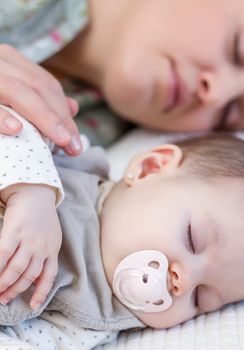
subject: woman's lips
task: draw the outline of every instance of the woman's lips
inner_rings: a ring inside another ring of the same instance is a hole
[[[165,114],[170,112],[175,108],[182,103],[185,98],[186,92],[186,90],[180,77],[177,71],[176,67],[174,63],[171,63],[171,76],[166,87],[166,98],[165,100],[166,104],[164,110]]]

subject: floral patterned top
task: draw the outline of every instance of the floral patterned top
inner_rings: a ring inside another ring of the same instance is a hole
[[[65,44],[73,39],[77,33],[86,25],[88,17],[87,10],[87,0],[9,0],[0,2],[0,43],[6,43],[16,48],[32,61],[37,63],[41,62],[61,49]]]
[[[36,63],[40,63],[60,50],[66,44],[73,39],[80,30],[85,27],[88,21],[88,0],[0,0],[0,43],[6,43],[14,47],[23,54],[30,60]],[[121,136],[128,129],[128,123],[122,120],[107,108],[100,93],[93,89],[85,87],[80,81],[60,78],[63,86],[67,95],[71,96],[78,101],[80,108],[78,115],[75,120],[81,133],[87,135],[91,141],[91,144],[97,144],[107,147]]]

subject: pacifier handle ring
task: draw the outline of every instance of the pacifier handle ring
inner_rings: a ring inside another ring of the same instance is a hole
[[[142,250],[133,253],[125,257],[118,265],[115,270],[113,278],[113,291],[116,296],[124,305],[133,310],[145,312],[160,312],[169,308],[172,303],[172,298],[167,288],[168,260],[164,254],[156,250]]]

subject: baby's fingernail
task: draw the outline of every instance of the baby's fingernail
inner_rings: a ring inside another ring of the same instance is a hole
[[[31,308],[35,311],[36,311],[40,308],[41,304],[42,303],[35,302],[33,303],[31,303]]]
[[[0,303],[3,305],[9,304],[8,303],[10,299],[6,299],[2,298],[4,299],[0,299]]]
[[[71,135],[67,129],[61,124],[60,123],[57,127],[57,132],[59,136],[62,140],[66,142],[70,140],[71,139]]]
[[[11,117],[7,117],[4,121],[4,123],[7,128],[7,129],[12,130],[14,130],[20,127],[21,123],[17,120],[16,119]]]
[[[80,142],[80,137],[79,137],[75,135],[76,136],[72,136],[71,140],[69,144],[69,145],[71,149],[74,153],[80,152],[82,149],[81,140]]]

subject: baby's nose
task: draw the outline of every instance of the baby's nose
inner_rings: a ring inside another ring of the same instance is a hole
[[[180,296],[186,293],[196,282],[194,279],[193,273],[188,273],[186,272],[181,264],[177,262],[172,262],[169,267],[169,276],[170,276],[168,285],[169,291],[175,295],[176,296]]]

